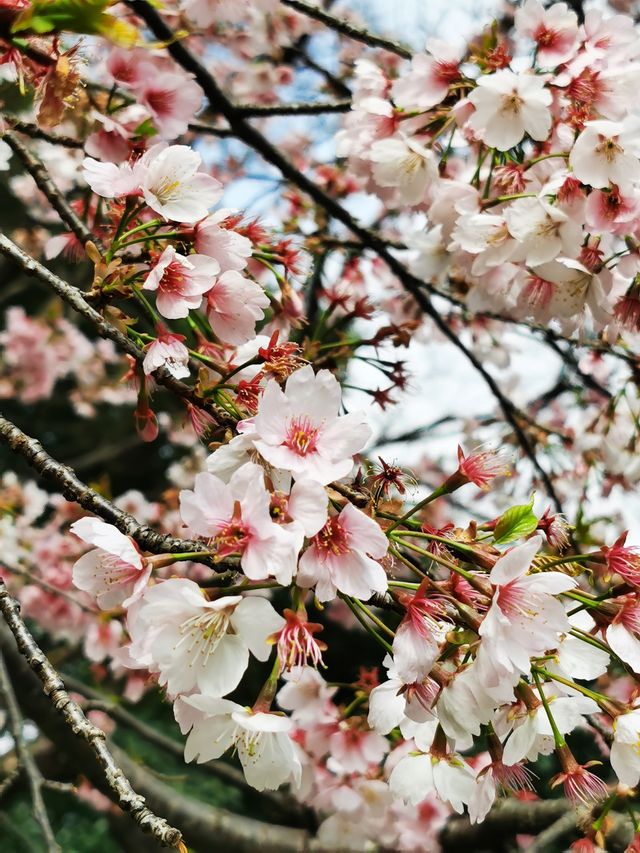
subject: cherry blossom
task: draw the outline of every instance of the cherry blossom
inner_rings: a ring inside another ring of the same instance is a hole
[[[551,127],[551,113],[549,109],[552,101],[551,92],[544,86],[544,81],[535,76],[515,73],[507,69],[503,69],[491,74],[481,76],[478,80],[478,85],[468,96],[475,109],[468,122],[469,126],[478,133],[486,144],[501,151],[506,151],[518,144],[527,133],[534,140],[542,141],[548,137]]]
[[[225,699],[217,699],[201,694],[181,697],[176,704],[175,713],[183,734],[189,733],[185,746],[185,760],[201,763],[220,758],[226,751],[233,747],[237,752],[248,783],[258,790],[274,790],[290,780],[294,785],[300,784],[301,766],[289,734],[293,725],[288,718],[275,713],[256,712]]]
[[[220,340],[227,343],[239,345],[251,340],[255,337],[256,323],[264,318],[264,309],[270,305],[269,299],[258,284],[243,276],[235,270],[228,270],[217,277],[207,294],[207,315],[213,331]]]
[[[138,599],[142,595],[151,575],[152,567],[150,562],[144,559],[134,542],[115,527],[96,518],[86,517],[73,523],[70,528],[83,541],[96,547],[87,553],[74,564],[73,573],[73,581],[76,587],[94,596],[102,609],[107,610],[121,605],[128,606]]]
[[[636,787],[640,779],[640,754],[638,750],[638,743],[640,739],[640,709],[634,709],[615,718],[613,725],[614,737],[610,757],[611,764],[620,782],[632,788]]]
[[[382,187],[396,187],[402,204],[417,204],[424,200],[426,191],[436,175],[435,164],[433,154],[416,139],[401,136],[375,141],[369,153],[369,157],[374,164],[373,175],[377,184]]]
[[[413,56],[409,73],[397,79],[392,88],[392,94],[395,101],[405,109],[413,109],[426,110],[436,105],[446,97],[451,83],[460,79],[459,64],[461,60],[461,52],[447,43],[436,39],[431,39],[426,43],[427,54],[418,53]]]
[[[193,255],[185,256],[177,253],[172,246],[167,246],[144,281],[143,289],[157,291],[156,303],[158,310],[163,317],[174,319],[188,316],[189,311],[199,307],[202,301],[202,295],[211,289],[214,283],[214,278],[220,270],[217,260],[201,255]]]
[[[302,543],[299,535],[273,522],[270,513],[270,496],[264,485],[263,471],[258,465],[247,463],[235,473],[227,484],[208,472],[201,472],[196,477],[194,490],[183,490],[180,494],[180,510],[183,520],[193,532],[210,540],[211,546],[220,558],[239,553],[242,569],[247,576],[257,581],[273,575],[283,584],[289,583],[295,572],[297,553]]]
[[[338,591],[367,600],[374,592],[384,593],[387,588],[386,572],[378,560],[385,556],[388,546],[387,539],[375,522],[350,504],[346,504],[338,516],[330,517],[324,527],[313,537],[311,545],[300,558],[297,583],[304,587],[315,587],[315,593],[320,601],[327,601],[335,597]]]
[[[576,14],[564,3],[556,3],[547,9],[537,0],[528,0],[515,12],[515,27],[520,34],[534,40],[537,46],[537,58],[544,67],[553,67],[567,61],[576,53],[578,46],[578,23]]]
[[[148,375],[159,368],[164,366],[176,378],[180,379],[189,375],[189,353],[183,342],[185,337],[178,335],[174,335],[165,331],[161,331],[157,339],[148,346],[143,363],[144,372]]]
[[[629,188],[640,179],[640,151],[637,140],[637,125],[632,118],[619,123],[601,120],[588,122],[574,144],[570,156],[570,163],[574,174],[582,182],[595,188],[607,187],[611,182],[624,189]]]
[[[347,475],[353,466],[352,456],[363,448],[372,433],[362,414],[354,412],[340,417],[340,387],[334,376],[326,369],[314,374],[312,367],[308,366],[293,373],[287,381],[283,392],[274,379],[268,382],[260,401],[257,415],[252,421],[252,428],[255,432],[254,446],[264,459],[272,465],[315,480],[323,485]]]
[[[283,620],[266,599],[258,597],[224,596],[208,600],[195,582],[187,579],[169,579],[149,588],[135,609],[130,610],[127,626],[132,641],[129,652],[132,661],[159,673],[159,681],[172,696],[198,690],[208,696],[223,696],[237,687],[248,665],[250,652],[259,660],[266,661],[272,650],[267,638],[282,626]]]
[[[146,154],[144,160],[145,169],[141,185],[142,192],[147,203],[152,210],[169,220],[188,223],[194,223],[206,216],[210,208],[221,197],[222,189],[220,182],[206,173],[198,171],[202,161],[199,155],[187,146],[181,145],[173,145],[165,148],[157,146]]]

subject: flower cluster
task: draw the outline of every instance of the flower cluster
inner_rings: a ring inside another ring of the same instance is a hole
[[[458,50],[435,39],[393,78],[367,59],[357,63],[353,110],[338,136],[338,149],[367,190],[378,195],[388,209],[411,207],[425,212],[428,226],[406,236],[410,264],[416,275],[437,287],[447,278],[465,282],[471,304],[545,324],[555,319],[565,332],[587,325],[614,335],[621,329],[639,331],[637,295],[640,153],[633,93],[638,84],[638,41],[630,17],[604,18],[600,11],[590,10],[581,26],[574,11],[561,2],[546,10],[540,0],[527,0],[515,14],[515,35],[519,45],[534,46],[533,59],[512,55],[515,46],[497,36],[484,42],[482,49]]]

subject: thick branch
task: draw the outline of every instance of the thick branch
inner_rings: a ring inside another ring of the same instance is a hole
[[[6,667],[1,651],[0,653],[0,695],[6,708],[19,765],[27,777],[32,801],[34,815],[40,827],[48,853],[58,853],[61,849],[57,843],[51,827],[42,795],[44,780],[34,759],[24,740],[22,729],[23,721],[19,706]]]
[[[0,233],[0,253],[14,261],[27,273],[34,276],[54,290],[62,299],[81,315],[94,324],[100,336],[111,340],[124,352],[132,356],[139,364],[144,360],[145,354],[132,340],[109,322],[87,302],[82,291],[60,278],[27,254],[2,233]],[[163,367],[153,372],[155,380],[190,404],[209,412],[219,424],[234,425],[235,421],[231,416],[212,401],[199,396],[190,386],[175,378],[164,366]]]
[[[330,14],[318,7],[302,0],[280,0],[283,4],[324,24],[331,29],[354,40],[359,41],[371,47],[381,48],[406,59],[411,59],[413,53],[408,47],[391,40],[376,35],[363,28],[355,26],[348,21]]]
[[[51,482],[67,499],[76,502],[85,509],[94,513],[115,526],[123,533],[136,541],[142,549],[156,553],[187,553],[208,550],[202,541],[184,540],[159,533],[148,527],[139,523],[132,515],[123,511],[79,479],[70,468],[51,457],[37,440],[27,435],[0,414],[0,440],[24,458],[30,466]],[[229,562],[215,562],[209,557],[203,556],[197,561],[220,571],[229,568]]]
[[[4,582],[0,579],[0,609],[22,655],[40,680],[44,691],[52,705],[62,716],[67,727],[88,745],[102,769],[107,784],[121,808],[129,813],[134,821],[143,829],[151,833],[162,845],[184,850],[180,831],[173,827],[163,818],[157,816],[145,804],[144,798],[137,793],[107,747],[104,733],[87,719],[79,706],[70,698],[60,677],[37,644],[20,616],[18,603],[9,595]]]
[[[537,834],[572,810],[571,805],[565,800],[560,799],[535,802],[522,802],[511,798],[494,806],[482,823],[471,825],[467,817],[453,818],[447,822],[440,834],[440,841],[444,853],[468,853],[472,851],[489,851],[496,848],[493,845],[496,838],[508,838],[520,834]]]

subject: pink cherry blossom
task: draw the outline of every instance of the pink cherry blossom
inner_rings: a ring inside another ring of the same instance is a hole
[[[196,252],[213,257],[219,262],[222,274],[229,270],[241,271],[245,268],[252,253],[252,243],[248,238],[230,228],[225,227],[224,224],[231,214],[230,210],[222,209],[195,224],[194,231],[194,247]]]
[[[347,475],[352,467],[354,454],[362,450],[371,434],[363,414],[355,413],[339,416],[341,391],[338,382],[327,369],[314,374],[312,366],[306,366],[292,374],[287,381],[284,392],[274,380],[268,382],[259,404],[258,412],[251,424],[256,436],[253,446],[272,465],[319,482],[323,485]]]
[[[384,569],[378,560],[385,556],[388,546],[388,540],[376,522],[350,504],[346,504],[338,516],[330,517],[323,529],[313,538],[312,543],[300,559],[297,583],[305,588],[315,586],[315,593],[320,601],[327,601],[335,597],[338,591],[366,600],[375,592],[382,593],[387,590],[387,577]]]
[[[519,33],[534,40],[537,45],[537,57],[543,67],[553,67],[567,61],[576,53],[578,46],[578,23],[576,13],[569,9],[566,3],[556,3],[546,10],[539,0],[527,0],[521,7],[515,11],[515,26]]]
[[[165,330],[161,330],[156,340],[147,347],[143,365],[143,369],[146,375],[149,375],[159,368],[164,366],[175,377],[179,379],[189,375],[189,353],[183,342],[185,337],[169,333]]]
[[[97,547],[87,553],[76,562],[73,569],[73,581],[76,587],[94,596],[102,609],[108,610],[120,605],[128,607],[143,595],[152,570],[151,563],[145,561],[134,542],[112,525],[92,517],[85,517],[73,523],[70,528],[82,541]]]
[[[255,337],[256,323],[264,318],[264,310],[270,305],[270,300],[259,285],[250,279],[244,277],[236,270],[228,270],[217,277],[207,295],[207,315],[213,331],[220,340],[232,344],[239,345],[247,342]]]
[[[427,44],[427,54],[418,53],[413,56],[409,73],[398,78],[391,89],[394,101],[406,110],[426,110],[436,105],[446,97],[451,83],[460,79],[459,65],[461,58],[461,52],[447,43],[436,39],[430,39]]]
[[[187,131],[188,125],[201,105],[203,96],[200,86],[191,79],[182,74],[168,71],[159,71],[152,66],[145,66],[149,68],[149,73],[142,75],[142,79],[136,81],[134,89],[140,104],[147,108],[162,138],[174,139]]]
[[[137,194],[146,173],[144,163],[140,160],[123,163],[119,165],[109,162],[100,162],[88,156],[82,161],[83,177],[94,193],[105,198],[115,198]]]
[[[239,553],[243,571],[247,577],[258,581],[272,575],[284,584],[290,583],[295,571],[297,553],[302,543],[300,535],[272,522],[270,511],[270,496],[264,485],[264,472],[257,464],[247,463],[235,473],[227,484],[208,472],[202,472],[196,476],[194,491],[184,489],[180,494],[180,509],[183,520],[193,532],[211,540],[211,548],[221,557]]]
[[[143,289],[157,292],[156,305],[160,314],[169,319],[187,317],[190,310],[198,308],[202,301],[202,295],[210,290],[214,283],[214,279],[220,269],[216,260],[202,255],[193,255],[185,256],[177,253],[173,246],[168,244],[144,281]]]

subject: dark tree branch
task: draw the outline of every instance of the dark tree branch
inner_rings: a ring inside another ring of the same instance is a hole
[[[56,187],[43,163],[34,155],[27,148],[12,130],[4,134],[3,138],[22,162],[34,181],[63,221],[83,245],[91,241],[101,248],[100,242],[92,233],[89,227],[81,220]]]
[[[300,0],[280,0],[283,4],[295,10],[324,24],[331,29],[354,40],[359,41],[371,47],[381,48],[405,59],[411,59],[413,53],[408,47],[389,39],[378,36],[363,28],[355,26],[348,21],[337,17],[326,12],[317,6]]]
[[[68,148],[82,150],[85,144],[82,141],[69,136],[49,132],[35,124],[23,120],[18,117],[5,114],[3,117],[7,124],[15,130],[31,138],[46,141],[52,144],[63,146]]]
[[[88,720],[78,705],[70,698],[60,677],[37,644],[20,616],[20,606],[9,594],[3,582],[0,578],[0,609],[21,654],[40,681],[44,692],[52,706],[62,717],[66,725],[76,738],[82,739],[89,747],[104,774],[104,778],[113,796],[123,810],[129,812],[133,820],[143,829],[153,834],[160,844],[184,851],[180,831],[171,826],[165,819],[157,816],[146,806],[144,797],[136,793],[124,772],[118,765],[105,743],[105,734]]]
[[[246,118],[254,117],[256,118],[276,116],[316,115],[347,112],[351,109],[351,102],[348,98],[339,101],[259,105],[261,104],[241,104],[235,105],[237,114]]]
[[[142,549],[156,553],[188,553],[208,550],[203,541],[186,540],[159,533],[140,523],[131,515],[125,512],[80,480],[70,468],[51,457],[37,440],[27,435],[0,414],[0,440],[21,456],[46,479],[53,483],[63,496],[79,505],[117,527],[121,532],[135,540]],[[219,572],[229,568],[230,562],[236,567],[232,561],[214,562],[213,558],[204,555],[196,560]]]
[[[22,729],[23,721],[19,706],[6,667],[1,651],[0,653],[0,692],[8,717],[19,766],[26,776],[29,784],[34,816],[41,830],[48,853],[60,853],[61,848],[57,843],[52,830],[42,795],[42,790],[44,786],[44,779],[32,755],[25,742]]]

